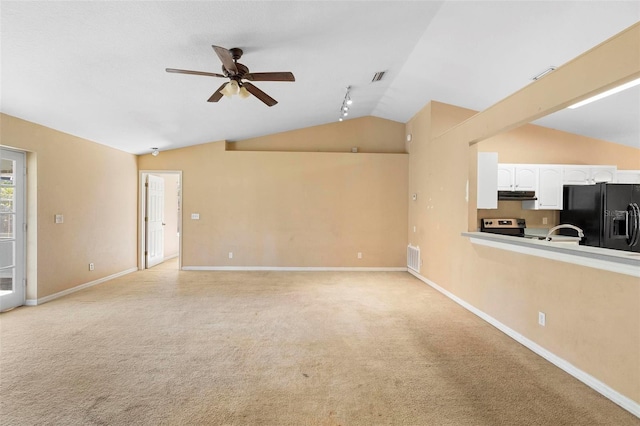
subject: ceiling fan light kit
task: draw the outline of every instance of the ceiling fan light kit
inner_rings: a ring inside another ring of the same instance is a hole
[[[222,90],[219,91],[225,96],[230,97],[234,95],[239,94],[240,90],[240,86],[238,84],[235,80],[231,80],[230,82],[226,84]]]

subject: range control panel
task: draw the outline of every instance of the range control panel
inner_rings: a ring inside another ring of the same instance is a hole
[[[488,219],[481,219],[481,229],[496,228],[526,228],[525,219],[517,218],[509,218],[505,219],[499,218],[492,218]]]

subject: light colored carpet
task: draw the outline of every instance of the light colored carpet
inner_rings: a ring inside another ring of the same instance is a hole
[[[639,425],[638,419],[406,273],[254,272],[178,272],[173,261],[148,271],[134,273],[37,307],[21,307],[0,316],[0,424],[7,425],[57,424],[62,425],[173,425],[190,424],[241,425]]]

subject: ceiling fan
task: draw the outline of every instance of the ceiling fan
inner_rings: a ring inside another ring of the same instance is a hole
[[[213,94],[208,100],[208,102],[217,102],[221,99],[223,95],[230,97],[236,94],[243,98],[245,98],[252,94],[257,98],[270,107],[278,102],[249,81],[295,81],[294,75],[290,72],[270,72],[250,73],[248,67],[238,62],[244,52],[239,48],[234,48],[228,49],[213,45],[213,48],[222,63],[222,70],[223,74],[170,68],[166,68],[166,72],[216,77],[223,78],[229,78],[230,81],[222,84]]]

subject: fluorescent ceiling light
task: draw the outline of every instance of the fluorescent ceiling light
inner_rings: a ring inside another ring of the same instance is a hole
[[[611,89],[591,97],[572,105],[567,108],[574,109],[614,94],[625,90],[635,86],[640,85],[640,78],[637,79]]]

